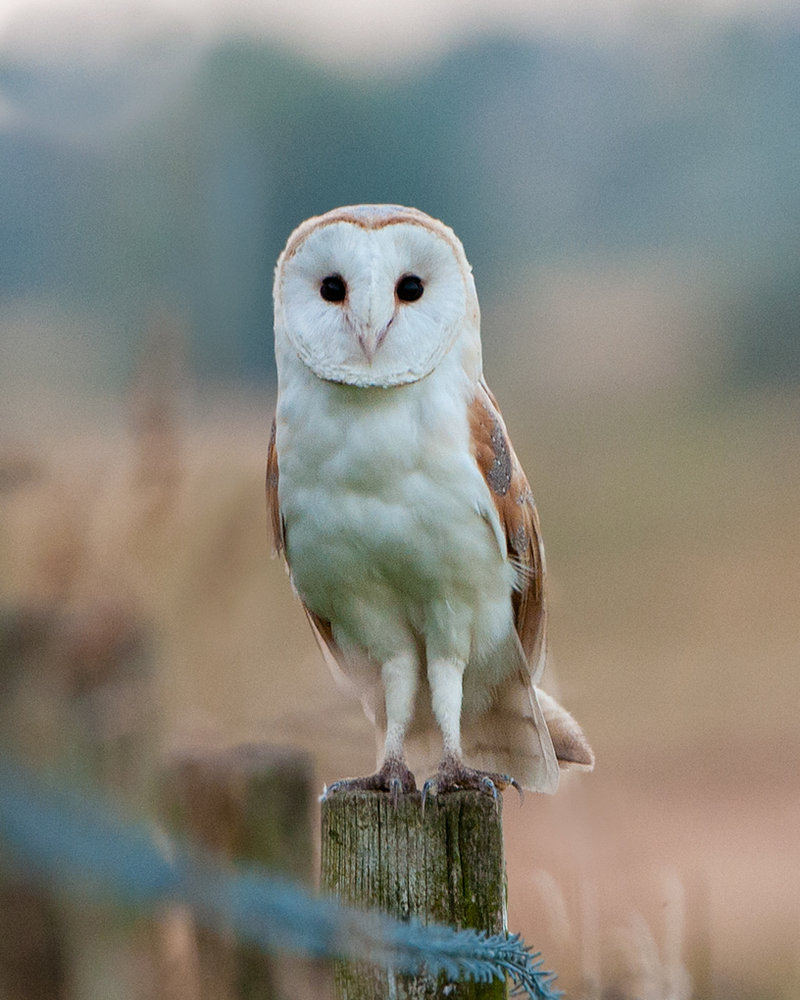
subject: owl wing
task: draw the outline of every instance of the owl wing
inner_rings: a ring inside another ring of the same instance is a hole
[[[526,697],[511,677],[497,694],[497,703],[489,712],[496,715],[494,730],[505,734],[507,743],[512,747],[515,727],[519,728],[520,718],[528,718],[534,721],[538,739],[542,741],[541,725],[546,724],[559,765],[591,770],[594,764],[593,753],[578,723],[554,698],[535,686],[544,670],[546,651],[545,559],[538,515],[530,487],[512,446],[496,401],[482,379],[470,409],[470,423],[475,459],[484,477],[502,528],[507,553],[518,572],[518,583],[512,597],[516,633],[528,667],[527,676],[520,676]],[[529,786],[553,792],[556,783],[547,747],[540,742],[541,759],[532,758],[534,770]],[[517,748],[506,753],[511,765],[525,758],[524,746],[529,741],[523,724]]]
[[[518,573],[518,584],[512,595],[515,625],[534,683],[538,681],[544,669],[546,646],[545,562],[538,514],[529,484],[512,446],[496,400],[482,379],[470,408],[470,425],[473,449],[477,464],[484,477],[502,528],[507,552]]]
[[[275,555],[282,555],[285,565],[289,568],[286,550],[285,525],[279,502],[279,470],[276,443],[276,423],[273,419],[267,454],[266,477],[266,492],[267,508],[272,535]],[[300,599],[313,633],[325,660],[335,679],[346,689],[353,691],[353,684],[344,671],[344,663],[342,654],[334,639],[331,623],[313,612],[307,607],[301,597]]]

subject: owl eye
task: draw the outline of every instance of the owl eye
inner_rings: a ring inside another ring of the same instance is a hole
[[[396,292],[398,299],[404,302],[412,302],[416,301],[422,297],[424,289],[423,283],[418,276],[411,274],[403,277],[399,280],[396,286]]]
[[[323,278],[320,288],[320,295],[325,301],[337,303],[345,300],[347,293],[347,286],[341,275],[330,275]]]

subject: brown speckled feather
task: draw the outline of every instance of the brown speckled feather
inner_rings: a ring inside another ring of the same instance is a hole
[[[473,450],[478,465],[486,481],[504,531],[509,558],[519,570],[520,584],[512,596],[516,628],[534,681],[538,680],[544,667],[546,620],[545,591],[545,563],[538,516],[530,487],[511,444],[496,401],[482,379],[470,408],[470,426]]]

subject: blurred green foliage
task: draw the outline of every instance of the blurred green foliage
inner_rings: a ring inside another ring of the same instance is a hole
[[[547,263],[655,253],[707,263],[710,300],[715,300],[731,342],[731,375],[741,379],[800,376],[797,264],[800,236],[800,32],[729,26],[713,30],[655,33],[602,47],[582,41],[483,39],[399,76],[337,75],[255,40],[227,39],[201,51],[174,37],[133,45],[117,62],[41,64],[0,54],[0,95],[9,110],[0,137],[0,169],[5,193],[0,201],[0,301],[43,299],[114,318],[126,352],[157,309],[167,307],[186,319],[195,363],[202,374],[261,378],[270,371],[271,285],[273,264],[288,234],[303,218],[341,204],[376,200],[412,204],[448,221],[465,243],[484,303],[497,299],[528,270]]]

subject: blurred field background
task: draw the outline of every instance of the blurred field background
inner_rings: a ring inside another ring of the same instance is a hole
[[[587,730],[598,757],[595,775],[569,777],[555,799],[505,800],[511,926],[544,953],[571,997],[786,999],[800,995],[800,587],[800,23],[794,11],[773,6],[598,6],[598,12],[545,6],[540,20],[511,5],[475,6],[462,20],[445,4],[408,12],[420,32],[356,7],[315,5],[282,19],[272,6],[230,21],[171,8],[37,7],[21,2],[0,6],[0,568],[0,602],[8,621],[68,613],[81,626],[63,638],[68,664],[4,680],[3,741],[48,764],[71,750],[58,717],[106,648],[129,649],[130,630],[145,627],[153,666],[144,692],[117,683],[102,706],[111,784],[142,801],[156,765],[170,747],[254,739],[296,744],[314,755],[318,784],[373,767],[371,728],[330,680],[279,562],[269,559],[262,472],[274,400],[270,299],[273,262],[294,225],[337,204],[387,200],[415,205],[454,226],[473,265],[482,306],[486,369],[537,497],[544,527],[552,594],[551,679]]]

